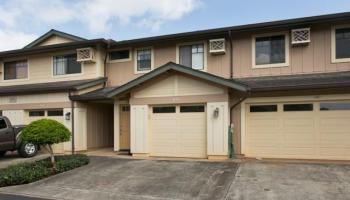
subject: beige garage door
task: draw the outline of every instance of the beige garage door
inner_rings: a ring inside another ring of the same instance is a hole
[[[152,107],[151,133],[151,156],[177,157],[206,158],[206,122],[205,105],[172,105],[170,106],[156,106]]]
[[[246,121],[245,152],[247,157],[278,158],[323,159],[350,160],[350,102],[342,102],[311,102],[289,103],[281,103],[251,104],[246,107]]]

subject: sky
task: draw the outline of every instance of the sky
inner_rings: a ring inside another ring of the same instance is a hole
[[[344,12],[350,12],[350,0],[232,0],[0,0],[0,51],[22,48],[26,45],[51,29],[55,29],[89,39],[100,38],[113,39],[118,41],[160,35],[230,26],[278,20]]]

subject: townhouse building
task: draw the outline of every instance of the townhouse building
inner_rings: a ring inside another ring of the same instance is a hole
[[[66,125],[73,132],[72,141],[54,146],[56,152],[75,151],[85,151],[98,148],[112,147],[115,152],[130,151],[133,156],[149,156],[227,159],[231,152],[237,157],[308,159],[350,160],[350,13],[334,14],[182,33],[122,41],[99,39],[89,40],[55,30],[51,30],[22,49],[0,52],[1,69],[0,92],[0,108],[2,115],[9,117],[13,124],[27,124],[34,120],[42,118],[52,118]]]

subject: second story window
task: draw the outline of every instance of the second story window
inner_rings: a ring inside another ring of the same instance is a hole
[[[287,59],[288,43],[286,40],[286,35],[282,34],[282,35],[267,36],[261,37],[255,37],[254,39],[255,43],[253,44],[255,48],[254,49],[253,55],[254,67],[258,68],[261,67],[276,67],[287,66]]]
[[[344,28],[336,29],[335,32],[335,39],[336,45],[335,43],[336,49],[335,47],[336,55],[335,54],[337,60],[338,59],[350,58],[350,27],[348,28]]]
[[[136,62],[137,72],[143,72],[150,71],[152,68],[152,49],[148,48],[150,49],[144,49],[136,50]]]
[[[124,49],[122,50],[117,50],[109,52],[109,61],[127,61],[131,59],[130,52],[130,50],[128,49]]]
[[[18,61],[4,62],[4,80],[24,79],[28,78],[28,65],[26,60],[20,60],[22,61]]]
[[[179,46],[179,64],[190,67],[194,69],[203,70],[204,68],[204,45],[201,43],[202,44],[184,45]]]
[[[81,73],[82,72],[82,68],[81,65],[77,60],[76,54],[69,54],[71,55],[55,56],[53,59],[53,75],[64,75]]]

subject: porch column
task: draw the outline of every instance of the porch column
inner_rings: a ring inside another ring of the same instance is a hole
[[[114,123],[113,121],[114,129],[114,151],[119,151],[120,149],[120,103],[116,98],[114,101]]]

